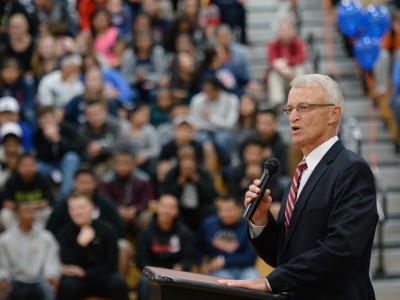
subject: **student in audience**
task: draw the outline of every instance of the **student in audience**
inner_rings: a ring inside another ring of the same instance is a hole
[[[178,200],[175,196],[168,194],[161,195],[157,203],[157,211],[149,225],[143,231],[140,235],[137,244],[136,264],[141,271],[146,266],[162,267],[180,271],[191,271],[193,253],[192,238],[192,234],[189,228],[179,219],[179,207]],[[149,282],[146,276],[142,275],[140,279],[138,290],[138,300],[149,300],[149,293],[148,286]]]
[[[191,145],[194,149],[196,154],[196,158],[199,163],[203,165],[204,158],[203,149],[200,143],[194,139],[194,131],[193,126],[190,120],[187,116],[177,116],[173,122],[174,130],[174,138],[163,146],[160,155],[158,159],[157,168],[157,182],[161,184],[164,180],[167,173],[170,169],[176,165],[177,161],[177,154],[179,147],[187,145]]]
[[[306,56],[307,56],[305,43],[297,36],[294,23],[289,19],[284,19],[280,21],[276,39],[269,41],[267,45],[268,61],[270,68],[267,75],[268,99],[271,106],[275,108],[282,106],[285,102],[286,96],[286,91],[288,88],[289,83],[295,76],[305,74],[306,72],[305,66]]]
[[[24,77],[24,72],[20,63],[17,59],[13,58],[5,58],[1,64],[0,73],[0,97],[10,96],[16,99],[20,108],[20,115],[21,119],[25,121],[32,129],[36,127],[35,112],[35,90],[33,81],[28,79]]]
[[[231,28],[233,32],[238,32],[237,37],[240,43],[245,44],[249,41],[247,39],[246,12],[245,7],[246,1],[240,0],[210,0],[210,2],[214,4],[219,8],[221,23],[228,24]]]
[[[155,127],[150,122],[150,106],[143,104],[138,104],[129,113],[129,122],[127,127],[123,128],[123,138],[124,142],[129,143],[135,153],[137,166],[152,176],[155,174],[156,162],[158,156],[160,152],[161,147]]]
[[[113,171],[106,175],[100,184],[99,189],[100,193],[112,200],[118,211],[125,228],[125,235],[128,234],[132,237],[136,237],[142,226],[143,219],[145,219],[147,214],[146,212],[150,200],[152,200],[154,195],[153,188],[149,175],[136,168],[136,164],[135,157],[130,146],[125,144],[120,144],[117,148],[116,152],[113,157]]]
[[[41,226],[45,225],[51,212],[54,201],[49,180],[43,175],[38,172],[36,158],[31,154],[27,153],[21,155],[18,160],[15,173],[5,183],[3,198],[3,207],[0,213],[1,222],[4,228],[9,228],[16,223],[15,209],[18,203],[24,201],[30,202],[37,210],[36,216],[36,220]]]
[[[166,175],[165,179],[161,187],[161,193],[166,193],[171,194],[178,198],[181,215],[185,223],[195,232],[204,217],[212,212],[213,208],[213,200],[215,196],[215,191],[212,175],[204,169],[196,158],[196,154],[194,148],[190,145],[180,146],[177,152],[177,165],[170,170]]]
[[[58,239],[61,251],[62,273],[59,295],[59,300],[81,299],[92,295],[111,297],[116,300],[128,300],[128,290],[123,277],[118,272],[118,235],[112,225],[100,219],[93,219],[93,214],[95,211],[95,206],[88,194],[79,192],[74,192],[67,198],[68,209],[68,213],[73,223],[66,224],[60,231],[58,235]]]
[[[280,162],[279,174],[286,175],[288,174],[288,146],[279,132],[277,131],[278,127],[277,113],[272,109],[266,109],[257,111],[256,120],[256,134],[258,135],[271,145],[272,151],[272,156],[277,158]]]
[[[22,132],[21,139],[23,146],[25,152],[31,152],[33,149],[33,133],[31,127],[25,121],[21,119],[20,112],[20,107],[17,100],[13,97],[9,96],[4,97],[0,98],[0,127],[9,122],[15,123],[20,127]]]
[[[166,68],[165,53],[162,47],[154,44],[153,37],[150,31],[145,31],[141,30],[135,33],[132,44],[124,51],[122,59],[121,69],[122,73],[132,87],[138,91],[139,95],[139,99],[141,102],[148,103],[154,99],[156,88],[158,88],[160,81],[165,75]]]
[[[45,106],[38,109],[37,113],[38,121],[38,129],[34,136],[34,140],[39,171],[43,174],[51,177],[54,182],[60,184],[59,198],[65,198],[72,189],[74,175],[79,166],[82,147],[81,143],[76,138],[76,129],[66,122],[58,123],[53,107]],[[57,177],[59,173],[60,178]]]
[[[59,246],[52,234],[46,230],[34,224],[36,212],[36,207],[27,201],[22,201],[16,204],[16,212],[17,224],[0,235],[0,299],[27,300],[27,299],[42,300],[55,300],[58,287],[61,270],[61,266],[59,256]]]
[[[78,25],[77,15],[73,9],[68,9],[67,2],[54,0],[35,0],[35,14],[40,23],[42,24],[50,22],[57,24],[57,26],[63,26],[69,35],[74,35],[77,31]]]
[[[203,52],[203,58],[196,71],[193,79],[195,84],[195,92],[200,92],[202,89],[205,82],[211,77],[216,77],[222,85],[223,88],[232,93],[239,96],[243,93],[243,89],[238,85],[238,81],[235,75],[229,66],[225,62],[226,54],[226,50],[220,46],[216,46],[211,44],[204,47]]]
[[[197,263],[199,264],[201,273],[225,278],[242,279],[259,278],[260,276],[255,268],[255,264],[257,256],[254,249],[248,241],[247,232],[247,222],[242,218],[243,208],[243,204],[232,197],[221,196],[216,199],[215,204],[217,208],[217,214],[210,216],[203,221],[196,235],[194,243]]]
[[[246,139],[240,151],[241,153],[241,160],[240,164],[232,168],[228,180],[228,190],[229,194],[236,199],[243,199],[250,185],[256,179],[261,178],[265,161],[272,156],[272,149],[266,140],[256,135]],[[284,190],[289,183],[289,179],[284,176],[276,175],[271,178],[268,188],[271,190],[271,193],[274,197],[274,201],[272,205],[271,212],[274,217],[276,217],[280,207],[280,201],[283,195]]]
[[[231,154],[234,137],[233,130],[239,116],[239,100],[236,95],[226,91],[219,80],[215,77],[209,77],[204,83],[202,87],[202,92],[195,95],[190,104],[190,115],[193,125],[196,130],[196,138],[204,147],[211,142],[216,150],[223,167],[229,167],[231,160]]]
[[[117,118],[117,109],[118,103],[117,96],[118,92],[114,90],[107,96],[106,89],[106,85],[100,68],[96,66],[93,66],[86,70],[84,80],[85,89],[83,93],[75,97],[64,106],[64,119],[75,124],[75,125],[79,126],[85,123],[85,109],[88,102],[93,101],[100,101],[107,109],[107,115],[111,115]]]
[[[240,97],[239,116],[238,121],[235,126],[234,131],[235,138],[234,141],[235,143],[233,147],[233,159],[237,162],[239,158],[240,154],[240,148],[243,146],[244,142],[248,137],[256,134],[256,116],[258,108],[258,102],[256,96],[249,92],[244,94]]]
[[[171,70],[170,75],[169,86],[171,90],[173,99],[175,103],[189,103],[194,93],[194,87],[193,78],[196,66],[195,58],[185,51],[179,51],[172,60],[171,65]],[[185,37],[181,36],[177,38],[180,38],[184,39]]]
[[[117,210],[111,201],[98,192],[97,188],[98,184],[98,180],[93,170],[86,167],[81,167],[75,174],[73,191],[76,191],[84,193],[90,196],[95,206],[93,217],[95,219],[100,219],[109,222],[114,228],[117,233],[120,254],[119,257],[119,269],[122,274],[126,274],[132,255],[132,248],[128,241],[124,239],[124,233],[123,224]],[[57,203],[47,223],[47,229],[51,231],[56,236],[58,235],[61,228],[66,224],[70,223],[71,219],[68,213],[67,201],[64,199]]]
[[[107,116],[107,109],[106,104],[101,102],[98,100],[86,101],[85,110],[85,121],[79,129],[78,135],[83,144],[84,150],[84,158],[83,160],[90,164],[94,169],[98,177],[102,177],[110,168],[111,159],[114,152],[114,147],[121,138],[121,129],[117,120]]]
[[[131,28],[131,25],[133,21],[133,17],[128,4],[122,0],[108,0],[105,6],[107,10],[111,16],[111,24],[117,28],[118,28],[118,36],[125,38],[129,36]]]
[[[118,28],[112,25],[111,20],[111,13],[105,8],[101,7],[96,9],[93,13],[91,17],[91,31],[93,39],[93,43],[96,53],[104,58],[106,62],[109,67],[118,67],[120,63],[116,50],[116,45],[118,41]]]
[[[246,48],[239,44],[234,42],[233,34],[231,28],[226,24],[222,24],[217,28],[216,37],[216,43],[218,47],[223,47],[225,55],[222,59],[234,74],[238,84],[243,91],[247,85],[251,80],[250,61],[247,55]]]
[[[150,122],[153,126],[157,127],[162,124],[170,121],[169,117],[171,108],[172,108],[174,102],[171,91],[169,88],[164,87],[159,89],[156,96],[155,101],[150,104],[151,113]]]
[[[82,60],[81,56],[77,54],[73,54],[62,57],[60,64],[60,69],[47,74],[40,80],[38,87],[37,101],[40,106],[51,106],[56,110],[57,120],[60,122],[64,117],[64,108],[74,97],[83,93],[84,91],[84,85],[80,79]]]
[[[0,53],[2,57],[11,57],[17,60],[24,71],[29,72],[30,68],[30,63],[33,52],[34,44],[34,37],[30,33],[29,23],[27,17],[21,13],[17,13],[12,15],[8,21],[8,28],[7,33],[1,41]],[[2,23],[4,22],[2,18]]]
[[[76,191],[88,194],[91,198],[96,208],[94,216],[96,218],[101,218],[113,225],[118,237],[123,237],[123,227],[117,211],[111,201],[100,194],[97,189],[98,181],[96,176],[92,169],[82,166],[75,172],[74,179],[73,191]],[[47,229],[51,231],[56,236],[58,235],[61,228],[68,223],[72,221],[68,213],[66,198],[57,203],[47,223]]]
[[[11,122],[4,124],[0,129],[0,141],[1,139],[0,148],[0,190],[2,191],[5,183],[10,176],[16,171],[16,167],[19,156],[23,153],[23,149],[21,141],[22,132],[18,124]]]
[[[35,43],[35,47],[33,53],[31,61],[31,71],[33,76],[34,82],[36,87],[44,75],[48,74],[56,70],[58,66],[60,58],[56,50],[56,41],[55,37],[49,34],[50,35],[42,35],[37,38]]]

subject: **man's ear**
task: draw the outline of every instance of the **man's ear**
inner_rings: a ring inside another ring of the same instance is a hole
[[[335,123],[339,123],[342,116],[342,106],[338,105],[336,105],[330,109],[329,115],[329,119],[328,123],[331,124]]]

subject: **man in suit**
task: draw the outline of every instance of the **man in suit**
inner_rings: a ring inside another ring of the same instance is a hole
[[[266,191],[249,225],[249,238],[262,259],[275,268],[265,279],[254,279],[238,281],[220,280],[220,284],[276,293],[286,292],[289,299],[300,300],[307,299],[320,300],[343,300],[376,299],[369,277],[370,258],[377,218],[376,195],[373,175],[367,163],[359,156],[345,148],[337,136],[343,110],[343,96],[336,82],[324,75],[312,74],[296,77],[292,82],[287,104],[284,110],[289,119],[293,143],[299,145],[304,156],[291,185],[285,192],[276,222],[269,212],[272,201],[269,190]],[[247,206],[260,192],[260,180],[255,180],[246,193],[244,202]]]

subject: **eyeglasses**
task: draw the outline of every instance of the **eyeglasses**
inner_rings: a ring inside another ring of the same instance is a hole
[[[331,103],[325,104],[309,104],[303,103],[305,104],[299,104],[299,105],[294,107],[292,106],[288,106],[283,108],[283,111],[285,115],[290,116],[294,109],[296,109],[299,114],[309,112],[313,109],[317,107],[335,106],[336,105]]]

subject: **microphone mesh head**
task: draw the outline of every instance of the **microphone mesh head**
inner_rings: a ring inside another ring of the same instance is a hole
[[[268,172],[271,176],[273,175],[279,170],[280,164],[279,160],[275,158],[270,158],[265,162],[264,167],[264,169],[268,170]]]

